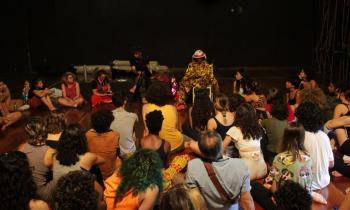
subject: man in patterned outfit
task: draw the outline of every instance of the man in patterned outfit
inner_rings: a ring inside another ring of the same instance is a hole
[[[179,108],[186,103],[186,98],[193,88],[206,88],[210,86],[216,91],[218,91],[218,83],[213,73],[213,67],[206,60],[206,54],[201,50],[196,50],[192,57],[192,62],[189,64],[185,74],[180,83],[180,87],[179,92],[180,96],[179,101]]]

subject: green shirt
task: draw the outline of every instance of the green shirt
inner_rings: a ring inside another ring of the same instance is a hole
[[[267,183],[272,183],[272,181],[276,181],[277,185],[277,189],[284,181],[289,180],[298,183],[306,189],[311,193],[312,179],[312,159],[307,155],[301,155],[301,158],[294,161],[291,154],[287,152],[282,152],[276,156],[274,160],[268,176],[265,181]]]
[[[262,121],[262,126],[265,128],[268,139],[267,150],[274,153],[280,153],[280,142],[281,144],[283,138],[284,130],[287,124],[287,120],[279,120],[273,117],[271,118],[269,118]]]

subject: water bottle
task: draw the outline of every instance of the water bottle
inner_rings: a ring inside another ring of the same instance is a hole
[[[27,94],[24,90],[22,95],[23,95],[24,104],[27,104],[28,102],[28,92]]]

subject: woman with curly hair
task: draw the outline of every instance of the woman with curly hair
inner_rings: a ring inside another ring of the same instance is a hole
[[[103,198],[103,192],[101,187],[95,182],[95,178],[91,173],[84,171],[72,171],[67,174],[59,179],[55,188],[53,191],[53,199],[52,206],[53,210],[70,210],[74,209],[91,210],[100,210],[105,209],[105,204]]]
[[[245,103],[238,107],[236,111],[234,126],[229,129],[224,140],[224,148],[226,149],[232,140],[239,152],[240,156],[246,163],[248,167],[251,181],[252,180],[261,178],[265,176],[267,172],[267,168],[264,159],[260,144],[262,137],[261,127],[259,125],[257,116],[254,109],[252,105]]]
[[[58,144],[59,139],[62,133],[66,126],[66,120],[65,115],[62,111],[56,110],[51,112],[50,112],[46,120],[46,130],[48,134],[46,142],[46,145],[50,146],[52,148],[56,149]]]
[[[225,138],[226,134],[227,131],[233,126],[234,120],[234,113],[229,111],[229,100],[227,96],[223,94],[217,94],[215,98],[214,106],[216,115],[208,120],[207,125],[207,129],[210,130],[218,132],[222,138],[223,139]]]
[[[66,72],[62,77],[62,81],[61,88],[63,96],[64,97],[59,98],[58,101],[62,106],[73,107],[77,107],[82,105],[84,101],[84,99],[81,95],[80,90],[80,86],[78,82],[76,80],[76,75],[71,72]]]
[[[92,114],[91,120],[92,128],[85,133],[88,145],[88,151],[98,155],[105,159],[105,163],[101,164],[100,167],[103,179],[107,179],[108,177],[112,175],[115,169],[115,162],[117,158],[117,150],[119,150],[119,137],[120,137],[119,133],[109,128],[114,119],[114,117],[111,111],[106,109],[102,109]]]
[[[8,210],[36,210],[34,209],[48,210],[50,209],[48,205],[44,201],[38,200],[38,197],[36,195],[36,185],[33,179],[32,175],[32,171],[29,164],[26,156],[23,152],[13,151],[12,152],[0,153],[0,193],[0,197],[1,209]]]
[[[92,107],[94,107],[98,104],[103,103],[112,103],[112,93],[107,72],[104,70],[98,70],[95,78],[92,82],[92,90],[91,103]]]
[[[162,165],[160,158],[155,152],[145,149],[140,149],[122,163],[119,173],[118,171],[105,181],[106,188],[104,193],[107,206],[107,210],[138,210],[136,209],[152,210],[159,196],[163,189],[163,182],[161,169]]]
[[[36,184],[38,189],[37,193],[43,200],[49,200],[50,188],[48,184],[49,180],[47,180],[47,176],[50,171],[48,167],[44,163],[44,156],[49,154],[49,148],[46,144],[47,134],[47,130],[45,123],[43,119],[39,117],[32,117],[25,126],[25,130],[28,136],[26,143],[22,144],[18,147],[18,150],[26,154],[28,158],[31,168],[33,168],[33,178]]]
[[[91,153],[87,151],[87,141],[83,131],[80,125],[76,123],[68,126],[63,132],[58,143],[57,150],[50,149],[48,154],[45,157],[44,162],[47,167],[52,167],[53,175],[53,184],[57,183],[58,179],[71,171],[80,170],[84,170],[89,171],[95,165],[104,164],[105,160],[99,156],[95,154]]]
[[[176,109],[174,105],[169,104],[171,100],[171,93],[168,84],[161,82],[154,82],[147,90],[146,98],[149,103],[143,105],[142,112],[143,119],[145,127],[144,134],[145,135],[149,134],[145,123],[147,114],[155,110],[161,111],[164,118],[161,130],[160,129],[159,135],[162,139],[166,140],[171,146],[171,151],[174,152],[182,150],[184,144],[184,140],[190,139],[181,133],[178,128],[178,114]]]
[[[207,128],[207,123],[209,119],[215,115],[215,111],[214,106],[211,100],[210,99],[210,94],[208,89],[197,89],[196,91],[193,106],[189,108],[189,114],[188,112],[189,120],[189,124],[185,122],[182,126],[182,130],[184,134],[188,136],[197,141],[200,139],[200,133],[206,130]]]
[[[310,156],[312,160],[313,164],[312,170],[313,174],[312,189],[313,190],[321,189],[327,186],[330,182],[329,169],[333,167],[334,163],[334,159],[329,137],[322,131],[324,122],[324,113],[319,105],[311,102],[305,102],[299,105],[295,113],[299,123],[303,125],[306,131],[304,145]]]

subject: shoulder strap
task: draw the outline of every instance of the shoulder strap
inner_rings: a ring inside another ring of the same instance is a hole
[[[223,187],[222,186],[219,181],[215,173],[214,169],[212,165],[212,163],[203,161],[204,165],[212,182],[219,193],[221,197],[224,201],[229,201],[233,203],[237,202],[236,201],[236,199],[230,199],[230,197]]]

